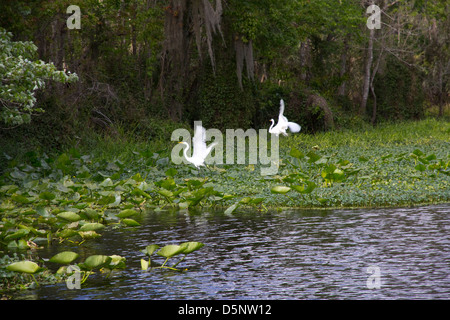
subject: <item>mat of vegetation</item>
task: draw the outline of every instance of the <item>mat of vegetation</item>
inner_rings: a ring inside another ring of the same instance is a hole
[[[24,252],[55,242],[69,241],[81,245],[85,242],[100,237],[106,226],[129,228],[139,227],[142,215],[149,210],[182,209],[212,207],[222,208],[228,215],[241,208],[253,207],[263,214],[267,210],[284,207],[297,208],[308,207],[325,208],[350,207],[400,206],[450,201],[450,123],[429,119],[424,121],[380,126],[376,129],[333,132],[311,135],[298,134],[280,138],[280,160],[278,174],[271,176],[261,176],[258,165],[214,165],[199,172],[188,165],[174,165],[170,160],[171,143],[161,151],[153,150],[150,143],[132,143],[127,140],[109,140],[99,141],[96,148],[91,151],[72,148],[63,153],[53,155],[28,151],[20,160],[12,158],[0,179],[0,250],[3,254],[0,269],[3,286],[9,287],[8,280],[16,274],[33,274],[39,272],[45,279],[53,281],[56,276],[24,256]],[[78,265],[89,275],[94,268],[120,269],[125,266],[121,256],[93,256]],[[53,260],[69,264],[79,256],[68,251]],[[13,282],[17,284],[17,276]]]

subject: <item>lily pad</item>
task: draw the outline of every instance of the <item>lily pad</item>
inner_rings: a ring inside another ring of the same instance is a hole
[[[53,256],[49,261],[52,262],[62,264],[68,264],[72,263],[75,259],[77,259],[79,255],[76,253],[69,251],[64,251]]]
[[[121,220],[125,225],[130,226],[140,226],[140,224],[136,221],[132,219],[126,218]]]
[[[62,212],[58,214],[57,213],[57,217],[73,222],[81,220],[81,217],[77,214],[73,212],[69,211],[64,211],[66,212]]]
[[[205,245],[204,244],[200,242],[186,242],[179,245],[185,249],[181,252],[184,254],[188,254],[201,248]]]
[[[153,244],[148,246],[145,249],[141,250],[141,252],[148,256],[151,256],[158,248],[159,250],[159,245]]]
[[[91,270],[96,269],[98,269],[104,266],[109,264],[112,260],[112,258],[108,256],[102,255],[94,255],[90,256],[81,264],[79,266],[85,269]]]
[[[273,193],[278,194],[285,194],[291,190],[291,188],[286,186],[276,186],[271,189],[272,194]]]
[[[163,247],[157,252],[157,254],[166,258],[170,258],[181,253],[185,250],[185,247],[178,245],[167,245]]]
[[[103,224],[99,223],[85,223],[80,229],[80,231],[95,231],[100,230],[105,228],[105,226]]]
[[[132,209],[124,209],[126,210],[122,210],[119,214],[115,215],[119,218],[127,218],[131,216],[137,215],[138,213],[138,212]]]
[[[9,265],[5,268],[9,271],[12,271],[30,274],[34,274],[35,273],[41,269],[35,262],[29,261],[19,261],[21,262],[16,262]]]

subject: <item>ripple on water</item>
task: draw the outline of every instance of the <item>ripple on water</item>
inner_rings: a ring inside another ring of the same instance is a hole
[[[129,230],[109,230],[92,245],[92,250],[102,254],[118,254],[127,257],[127,269],[113,274],[107,281],[100,275],[94,275],[81,290],[69,290],[62,284],[42,287],[32,292],[32,297],[39,299],[329,299],[450,299],[449,267],[450,259],[450,237],[449,233],[450,205],[442,205],[412,208],[340,210],[318,211],[294,210],[278,213],[240,212],[226,216],[221,212],[208,212],[192,215],[185,213],[149,213],[140,228]],[[163,245],[185,241],[201,241],[206,246],[187,257],[183,265],[189,268],[188,272],[182,273],[160,270],[145,273],[140,271],[140,259],[144,257],[139,250],[152,243]],[[381,289],[367,289],[367,279],[372,275],[366,271],[369,266],[376,266],[380,269]]]

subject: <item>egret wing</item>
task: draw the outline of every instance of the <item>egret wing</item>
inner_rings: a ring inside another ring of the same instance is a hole
[[[196,126],[195,128],[193,140],[193,157],[196,156],[203,155],[206,151],[206,129],[201,126]]]
[[[300,132],[301,128],[302,127],[298,124],[293,122],[288,122],[288,126],[290,131],[295,133],[296,132]]]

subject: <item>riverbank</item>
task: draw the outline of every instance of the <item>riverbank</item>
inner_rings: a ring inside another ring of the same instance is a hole
[[[249,205],[261,208],[295,207],[319,208],[397,206],[437,203],[450,201],[450,140],[450,122],[429,119],[421,121],[382,125],[378,127],[358,130],[321,133],[315,135],[293,134],[287,137],[280,137],[280,157],[276,174],[262,177],[260,164],[213,165],[198,171],[187,165],[173,165],[170,156],[174,141],[165,145],[130,141],[126,139],[107,139],[78,149],[72,148],[63,153],[50,156],[44,153],[28,152],[19,159],[12,159],[0,180],[0,195],[3,206],[23,210],[45,204],[54,209],[68,204],[62,199],[72,199],[70,205],[81,205],[85,199],[87,205],[95,209],[139,207],[157,208],[178,207]],[[104,200],[108,193],[111,202]]]
[[[301,208],[327,209],[334,208],[389,207],[412,206],[450,202],[450,123],[429,119],[423,121],[398,124],[388,124],[367,130],[330,132],[313,135],[297,134],[280,138],[280,158],[277,174],[262,176],[259,165],[214,165],[199,172],[189,165],[173,165],[169,156],[175,142],[167,144],[136,142],[125,139],[99,139],[96,143],[69,149],[62,153],[52,154],[28,152],[15,159],[11,158],[0,179],[0,251],[3,257],[0,263],[2,290],[30,286],[30,277],[13,275],[15,271],[8,271],[5,267],[18,260],[31,259],[46,264],[32,254],[37,248],[57,242],[68,242],[80,245],[101,236],[103,228],[138,228],[146,211],[166,213],[165,210],[187,210],[201,212],[210,208],[222,209],[227,215],[250,209],[263,214],[268,211]],[[57,275],[46,269],[36,275],[37,283],[60,281]],[[10,256],[16,252],[21,256]]]

